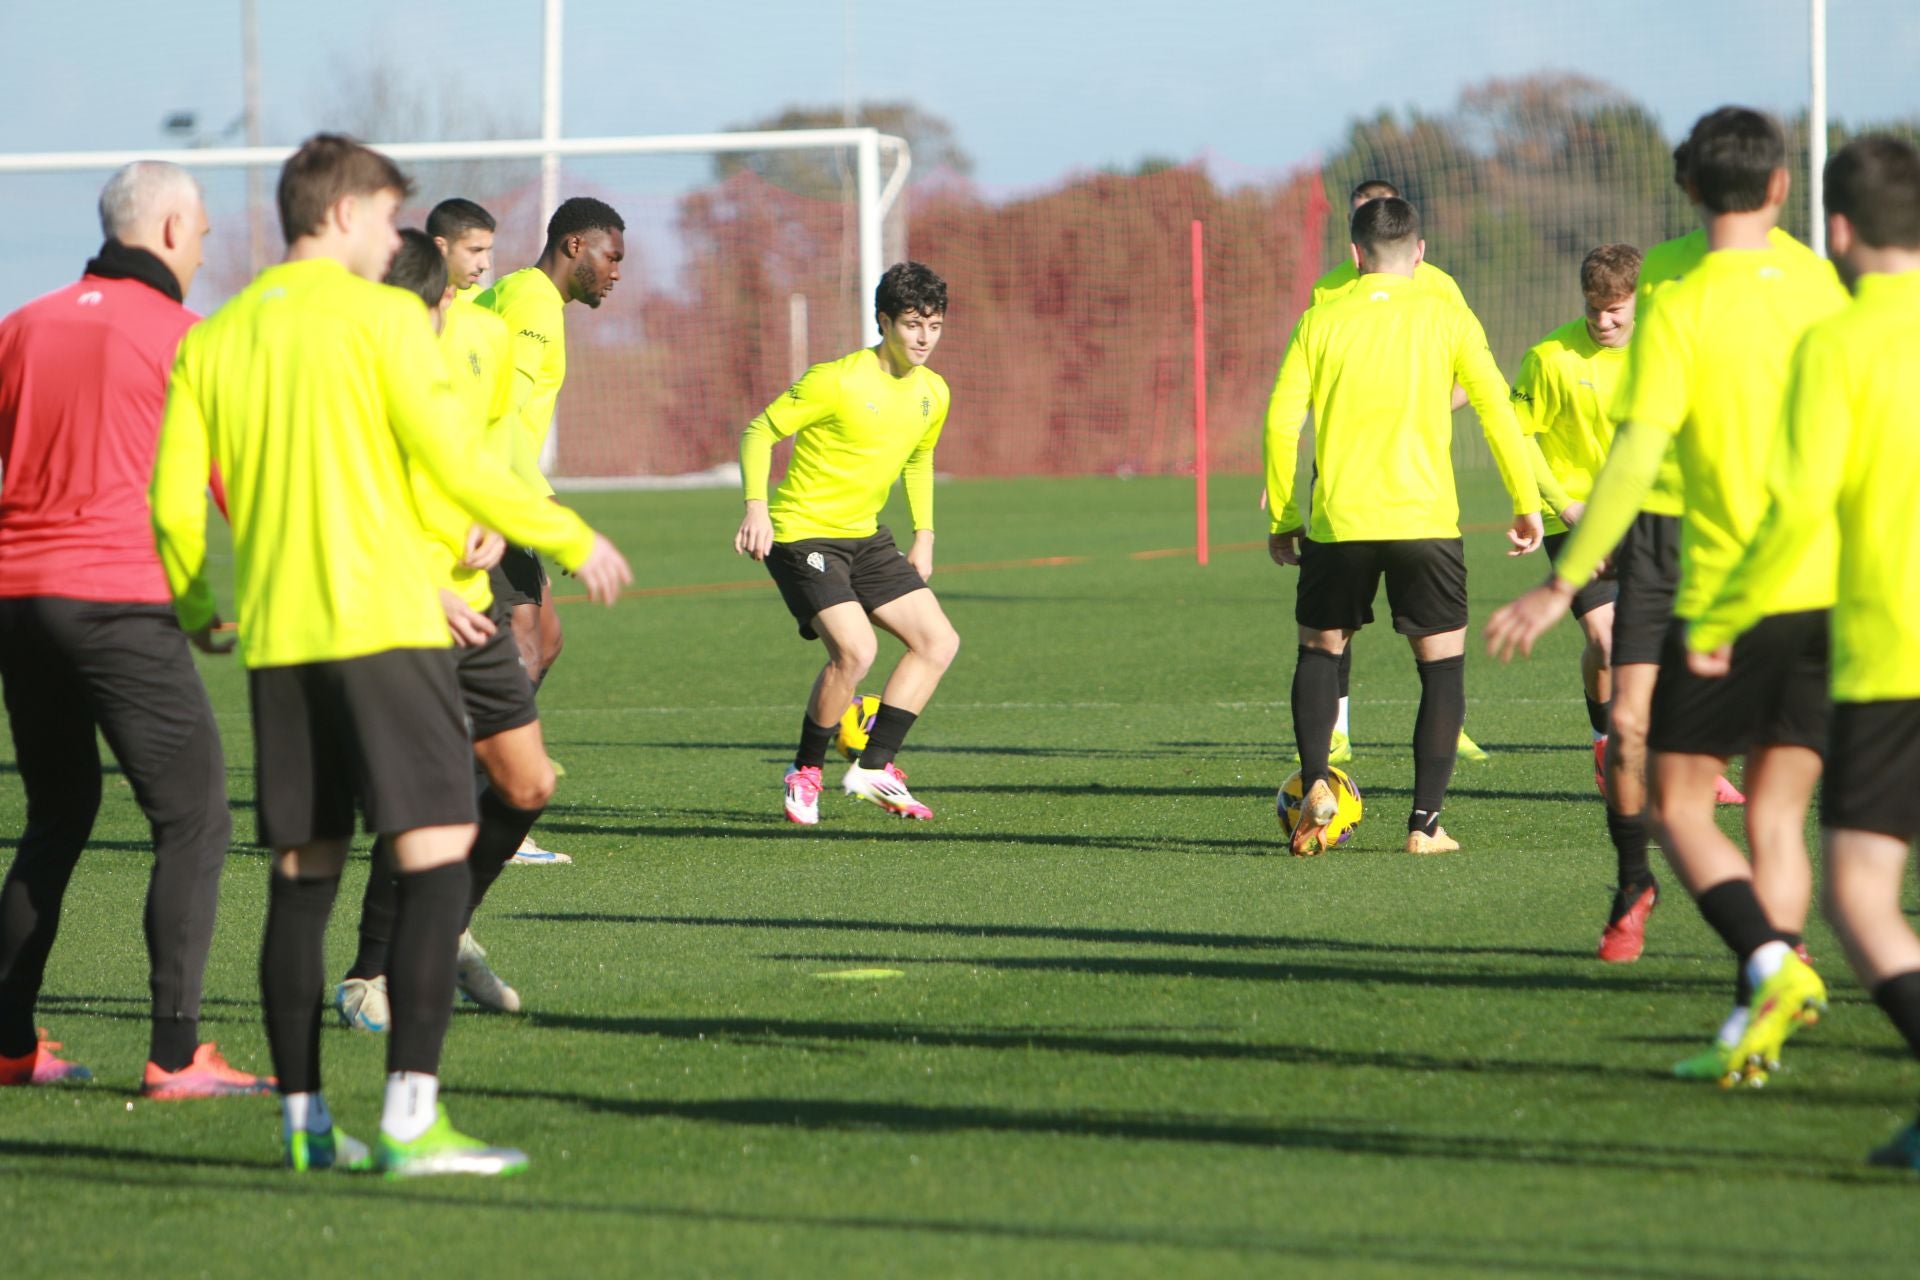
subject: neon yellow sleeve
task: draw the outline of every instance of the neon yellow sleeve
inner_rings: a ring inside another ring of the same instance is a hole
[[[744,500],[767,500],[773,446],[779,441],[793,435],[807,426],[832,416],[837,404],[839,387],[837,366],[831,362],[810,367],[801,378],[750,422],[741,437],[740,452]],[[930,490],[931,476],[929,459],[928,484]]]
[[[1525,437],[1525,445],[1532,474],[1543,503],[1557,516],[1573,501],[1558,480],[1540,447],[1538,434],[1532,434]]]
[[[1714,600],[1688,628],[1686,645],[1697,652],[1710,652],[1736,639],[1761,618],[1763,607],[1798,566],[1804,552],[1836,510],[1844,479],[1853,418],[1841,378],[1827,372],[1837,362],[1826,342],[1803,343],[1790,371],[1780,428],[1770,455],[1766,482],[1768,507],[1742,556],[1722,582]]]
[[[394,434],[410,461],[420,464],[445,493],[481,523],[513,541],[551,555],[569,570],[577,569],[593,551],[594,533],[574,512],[531,490],[484,451],[465,448],[460,423],[461,408],[435,344],[431,328],[396,308],[395,319],[383,327],[378,373]]]
[[[944,426],[947,411],[943,408],[903,468],[902,479],[915,532],[933,530],[934,451]]]
[[[192,633],[209,625],[216,615],[215,599],[205,577],[207,488],[211,465],[211,448],[207,427],[182,358],[176,360],[170,381],[149,496],[157,550],[169,583],[180,627]]]
[[[1509,389],[1488,347],[1483,329],[1469,310],[1460,308],[1462,327],[1456,346],[1454,374],[1457,384],[1465,390],[1479,420],[1502,481],[1513,500],[1515,515],[1540,512],[1540,493],[1527,458],[1528,452],[1509,399]]]
[[[1270,532],[1293,530],[1302,525],[1295,489],[1298,442],[1311,397],[1311,373],[1307,351],[1308,319],[1304,314],[1292,334],[1267,410],[1264,432],[1264,446]]]
[[[1586,512],[1562,547],[1555,574],[1559,581],[1577,588],[1590,581],[1600,565],[1612,553],[1631,526],[1647,493],[1652,489],[1672,440],[1670,432],[1635,421],[1625,424],[1615,435],[1609,455],[1589,495]]]

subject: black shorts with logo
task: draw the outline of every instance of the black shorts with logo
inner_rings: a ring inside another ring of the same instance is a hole
[[[1374,620],[1372,603],[1384,576],[1395,631],[1413,638],[1463,629],[1469,620],[1463,542],[1458,538],[1321,542],[1303,541],[1295,620],[1302,626],[1318,630],[1357,630]]]
[[[1872,832],[1910,841],[1920,836],[1920,719],[1920,698],[1871,702],[1838,702],[1833,707],[1830,742],[1822,784],[1822,825],[1827,828]]]
[[[498,564],[488,572],[495,599],[509,608],[525,604],[539,605],[543,588],[549,581],[539,556],[532,548],[509,545]]]
[[[1640,512],[1613,554],[1617,589],[1611,660],[1614,665],[1660,664],[1678,585],[1681,526],[1680,517]]]
[[[811,625],[813,618],[829,606],[856,601],[869,613],[928,584],[898,550],[889,528],[883,525],[871,536],[859,539],[806,539],[774,544],[764,563],[798,625],[800,637],[810,641],[819,637]]]
[[[483,645],[455,648],[457,682],[472,740],[476,742],[537,721],[538,715],[533,686],[524,669],[510,623],[510,608],[497,594],[488,615],[497,630]]]
[[[1828,611],[1810,610],[1766,616],[1734,643],[1731,672],[1720,678],[1695,676],[1686,664],[1685,621],[1676,618],[1669,624],[1651,710],[1649,745],[1655,751],[1727,758],[1764,746],[1798,746],[1825,752],[1831,706],[1828,682]]]
[[[1595,578],[1579,588],[1573,597],[1572,612],[1576,618],[1582,618],[1596,609],[1614,603],[1618,595],[1618,585],[1616,581],[1604,578]],[[1544,547],[1550,564],[1556,564],[1561,550],[1570,535],[1566,532],[1546,534],[1544,541]]]
[[[474,822],[476,815],[472,755],[451,649],[395,649],[349,659],[253,669],[248,672],[255,747],[258,844],[277,849],[300,846],[316,840],[351,838],[357,799],[369,831],[390,835],[422,827]]]

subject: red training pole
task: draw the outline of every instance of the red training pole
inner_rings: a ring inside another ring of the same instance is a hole
[[[1191,224],[1192,287],[1194,325],[1194,414],[1195,448],[1196,552],[1197,564],[1207,566],[1209,558],[1207,419],[1203,256],[1203,223],[1196,219]]]

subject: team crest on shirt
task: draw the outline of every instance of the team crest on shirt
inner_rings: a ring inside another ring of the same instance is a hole
[[[920,405],[924,421],[930,418],[931,407],[932,407],[930,396],[923,395]]]
[[[474,376],[478,377],[482,375],[482,365],[477,352],[469,350],[468,359],[470,370]]]
[[[808,566],[818,572],[824,573],[826,567],[823,555],[817,551],[808,554],[806,561]]]
[[[786,394],[789,399],[797,402],[802,399],[801,384],[797,382],[789,388]]]
[[[1510,399],[1515,402],[1524,403],[1530,405],[1534,402],[1534,397],[1529,393],[1515,386],[1510,393]]]

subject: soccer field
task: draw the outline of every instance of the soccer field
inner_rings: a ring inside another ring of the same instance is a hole
[[[444,1064],[451,1114],[463,1129],[531,1152],[524,1178],[404,1184],[279,1169],[275,1102],[145,1103],[133,1094],[145,1048],[145,826],[117,774],[68,901],[40,1019],[97,1081],[0,1096],[0,1201],[17,1275],[460,1274],[1639,1276],[1912,1276],[1920,1235],[1914,1180],[1863,1168],[1860,1157],[1909,1114],[1920,1076],[1818,922],[1807,941],[1834,992],[1831,1015],[1789,1045],[1787,1069],[1760,1093],[1671,1080],[1668,1064],[1705,1043],[1728,1005],[1732,962],[1679,891],[1654,916],[1643,961],[1607,968],[1591,958],[1613,877],[1577,682],[1578,629],[1564,623],[1533,661],[1502,670],[1470,648],[1468,729],[1494,758],[1458,769],[1445,823],[1466,850],[1431,860],[1401,854],[1417,682],[1405,642],[1377,626],[1356,647],[1353,770],[1370,810],[1353,844],[1319,860],[1286,857],[1273,814],[1274,789],[1291,768],[1292,574],[1268,562],[1252,477],[1217,480],[1214,564],[1170,552],[1192,543],[1188,480],[1040,480],[942,485],[936,587],[965,640],[961,656],[900,758],[937,820],[909,825],[829,792],[816,830],[782,822],[779,784],[819,649],[801,644],[761,568],[732,557],[733,493],[585,495],[577,504],[628,551],[642,596],[610,611],[567,606],[567,648],[541,698],[552,752],[569,770],[538,834],[575,866],[508,869],[474,926],[529,1015],[456,1014]],[[267,1070],[255,975],[267,876],[262,855],[237,846],[225,875],[203,1027],[237,1066]],[[1482,472],[1464,476],[1475,623],[1545,568],[1504,558],[1497,484]],[[383,1042],[328,1021],[328,1096],[343,1127],[367,1140],[377,1128]],[[251,745],[239,666],[202,659],[224,730],[237,838],[251,838]],[[347,966],[365,858],[348,871],[328,948],[333,973]],[[0,830],[11,849],[24,815],[16,776],[0,790]]]

